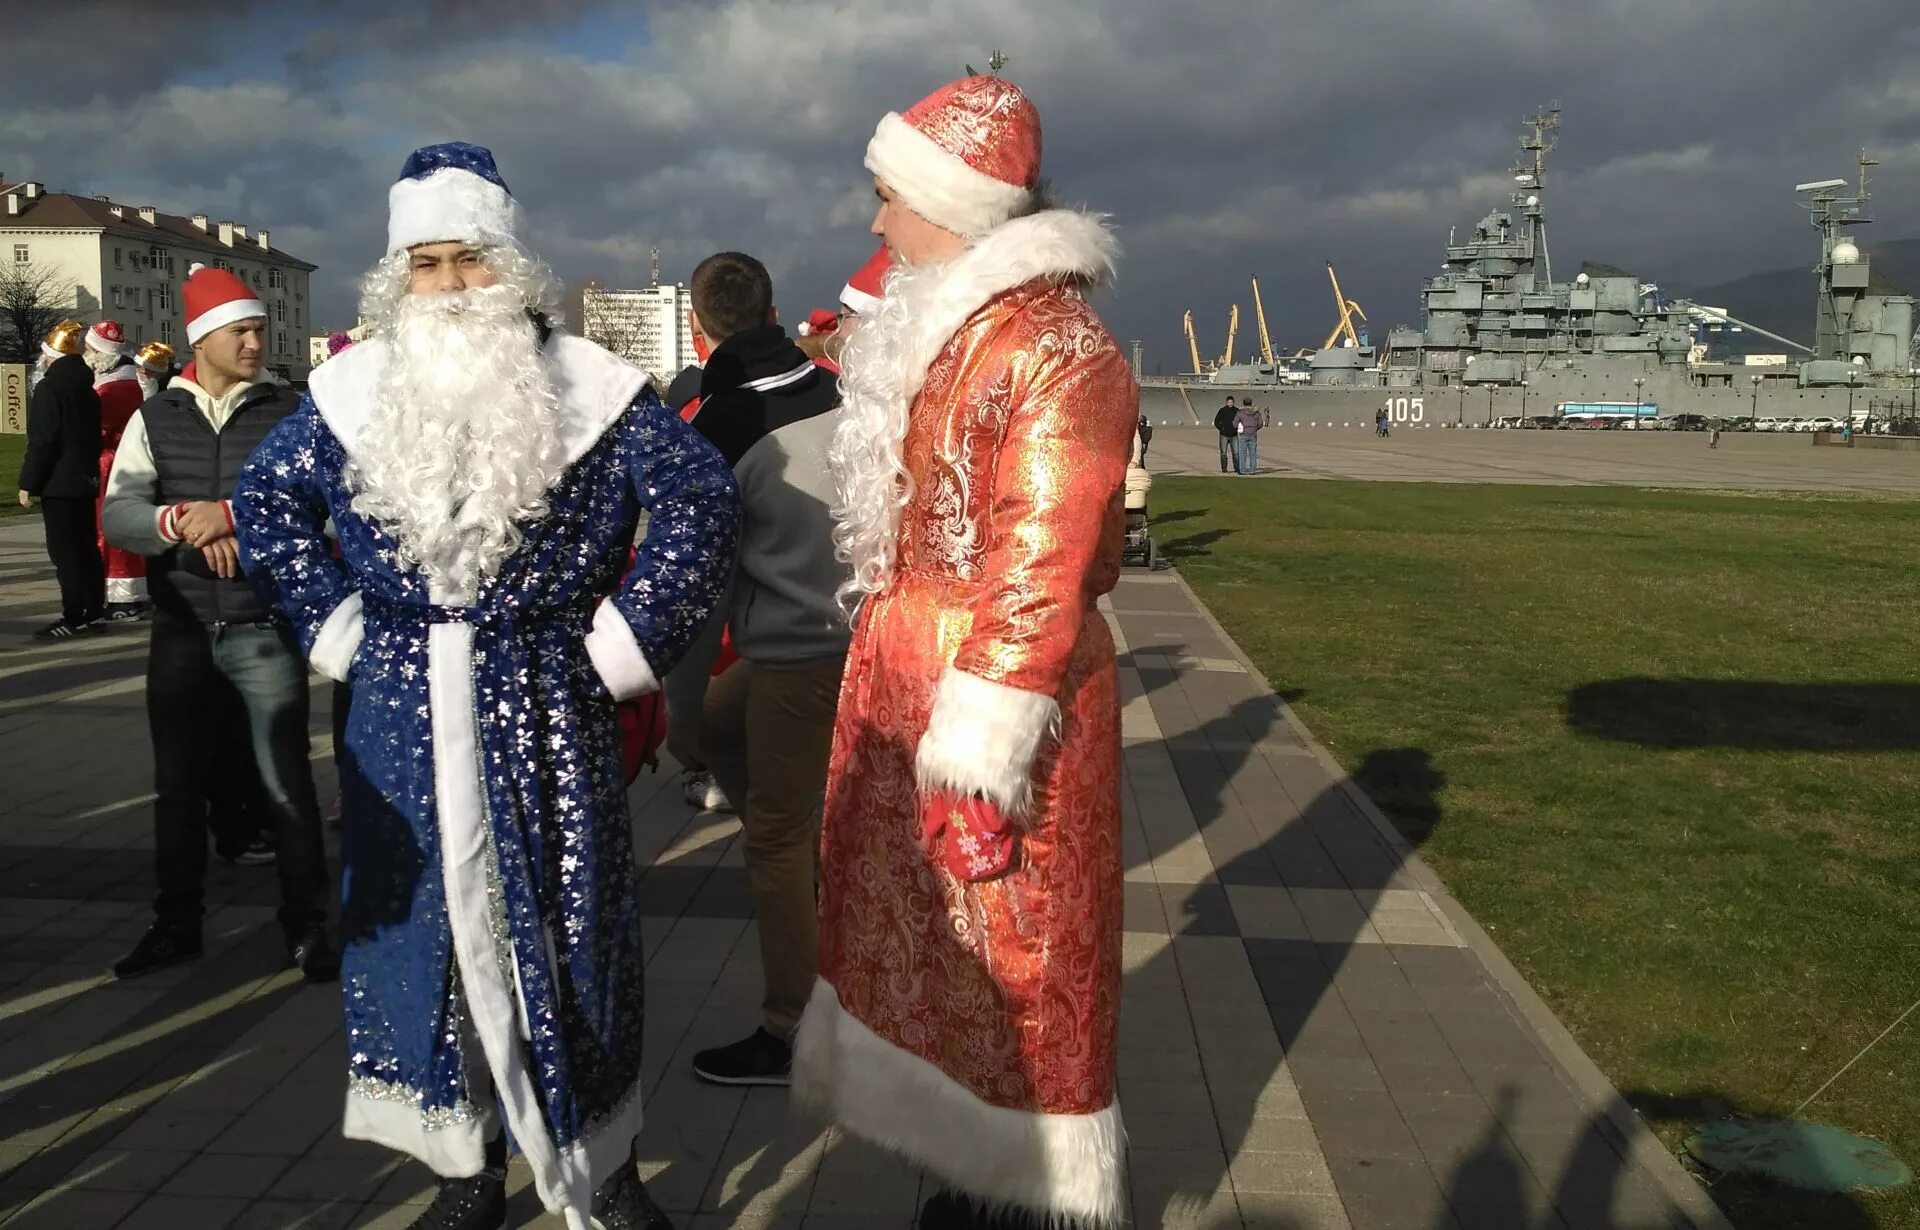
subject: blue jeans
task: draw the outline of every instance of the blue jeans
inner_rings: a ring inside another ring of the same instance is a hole
[[[1258,469],[1257,433],[1247,433],[1233,438],[1233,447],[1236,472],[1244,474],[1255,474]]]
[[[1236,437],[1223,435],[1219,437],[1219,456],[1221,473],[1237,472],[1238,468],[1236,450],[1235,452]]]
[[[196,929],[203,912],[208,810],[217,777],[254,771],[245,758],[221,746],[232,726],[211,719],[230,705],[243,709],[258,779],[244,784],[257,800],[261,826],[276,834],[282,898],[279,921],[293,939],[325,917],[329,893],[319,810],[309,757],[309,697],[307,665],[290,628],[278,623],[210,625],[162,610],[154,617],[148,667],[147,704],[153,748],[156,800],[155,857],[159,892],[155,908],[162,922]]]

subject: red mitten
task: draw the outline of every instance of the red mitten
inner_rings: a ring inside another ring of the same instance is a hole
[[[937,789],[923,797],[921,818],[922,838],[930,855],[938,853],[953,876],[963,881],[976,882],[991,879],[1009,870],[1015,856],[1017,835],[996,804],[982,798]]]

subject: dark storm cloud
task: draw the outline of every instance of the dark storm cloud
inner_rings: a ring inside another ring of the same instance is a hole
[[[641,279],[654,243],[671,278],[719,246],[744,246],[770,261],[788,317],[829,300],[871,245],[862,148],[875,120],[1002,46],[1047,119],[1048,171],[1063,198],[1113,213],[1128,250],[1109,316],[1121,337],[1146,339],[1149,365],[1184,366],[1181,313],[1194,308],[1206,352],[1219,351],[1229,302],[1243,306],[1242,356],[1252,332],[1247,276],[1258,274],[1277,345],[1317,344],[1332,322],[1326,259],[1383,330],[1414,315],[1420,277],[1437,269],[1446,235],[1506,203],[1521,118],[1556,100],[1566,112],[1548,189],[1556,272],[1599,258],[1671,284],[1700,284],[1753,269],[1811,262],[1811,235],[1791,196],[1794,181],[1849,173],[1859,145],[1875,147],[1882,236],[1905,237],[1920,190],[1920,39],[1910,0],[1848,0],[1816,7],[1789,0],[1466,0],[1280,5],[1250,0],[961,0],[920,13],[884,0],[721,0],[644,6],[495,0],[414,4],[335,0],[224,88],[172,78],[165,64],[114,80],[118,105],[89,104],[87,88],[40,92],[0,118],[0,165],[83,190],[136,195],[179,210],[234,211],[324,267],[317,289],[323,321],[350,313],[352,277],[379,252],[386,183],[411,145],[459,136],[492,144],[531,217],[536,242],[566,276]],[[592,36],[606,22],[592,59],[545,45],[549,30]],[[44,50],[67,45],[45,19],[28,32]]]

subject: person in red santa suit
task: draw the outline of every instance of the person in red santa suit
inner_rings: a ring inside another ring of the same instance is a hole
[[[121,326],[113,320],[101,320],[86,331],[83,354],[94,375],[94,387],[101,403],[101,450],[99,460],[100,493],[95,506],[103,505],[115,454],[127,425],[147,396],[140,379],[141,368],[130,355]],[[98,541],[105,569],[105,618],[114,622],[138,620],[148,613],[145,557],[107,543],[103,521]]]
[[[879,201],[875,224],[895,263],[882,301],[852,333],[842,357],[846,417],[832,449],[839,482],[837,542],[854,572],[842,600],[858,605],[835,733],[822,838],[820,975],[797,1036],[795,1094],[852,1133],[898,1152],[945,1183],[920,1213],[921,1227],[1117,1223],[1125,1218],[1124,1133],[1114,1090],[1122,926],[1119,696],[1113,639],[1095,601],[1117,583],[1123,535],[1122,488],[1138,412],[1138,389],[1120,349],[1085,297],[1109,278],[1118,247],[1098,217],[1047,207],[1040,186],[1041,123],[1032,102],[1006,80],[974,75],[882,120],[866,151]]]

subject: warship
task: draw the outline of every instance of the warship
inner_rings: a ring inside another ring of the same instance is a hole
[[[1828,178],[1794,188],[1821,238],[1811,346],[1759,328],[1719,308],[1665,295],[1657,284],[1615,267],[1587,262],[1569,281],[1555,281],[1547,233],[1547,165],[1562,114],[1556,106],[1526,120],[1510,209],[1494,208],[1461,240],[1450,234],[1442,272],[1424,281],[1421,326],[1390,328],[1381,345],[1370,344],[1358,305],[1345,298],[1329,265],[1340,321],[1324,346],[1283,359],[1267,340],[1257,280],[1254,285],[1263,362],[1233,363],[1231,327],[1227,355],[1207,365],[1187,328],[1194,372],[1168,377],[1141,373],[1141,347],[1133,348],[1145,416],[1158,423],[1207,423],[1226,396],[1252,400],[1279,426],[1372,428],[1379,412],[1401,427],[1703,424],[1771,430],[1824,418],[1878,427],[1915,418],[1917,385],[1913,299],[1873,277],[1870,256],[1849,234],[1868,221],[1868,169],[1877,164],[1862,151],[1857,181]],[[1724,342],[1733,334],[1766,338],[1782,353],[1727,355]]]

